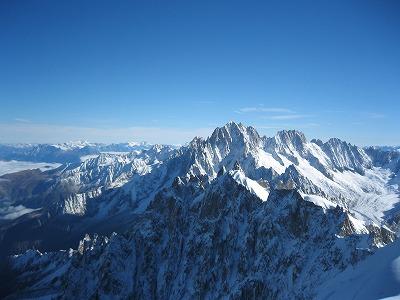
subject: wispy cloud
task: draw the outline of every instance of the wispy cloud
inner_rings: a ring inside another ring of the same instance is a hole
[[[241,108],[236,111],[238,113],[257,113],[255,112],[263,113],[261,112],[270,113],[295,113],[293,110],[285,108],[271,107],[267,107],[259,106],[257,107],[247,107]]]
[[[385,118],[385,115],[381,113],[371,112],[367,112],[363,114],[366,116],[365,117],[369,118],[370,119],[380,119]]]
[[[256,126],[256,129],[262,129],[273,130],[271,129],[277,130],[287,128],[287,126],[285,125],[268,125],[264,126]]]
[[[322,126],[318,123],[314,123],[310,122],[310,123],[301,124],[300,123],[299,128],[304,128],[302,129],[309,128],[319,127]]]
[[[265,107],[261,105],[260,106],[248,107],[244,107],[235,112],[242,114],[249,113],[258,113],[258,118],[266,120],[281,121],[294,120],[298,120],[307,118],[312,117],[312,115],[299,113],[296,111],[288,108],[280,107]],[[282,128],[281,124],[278,128]]]
[[[29,119],[21,118],[15,118],[14,121],[22,123],[30,123],[31,121]]]
[[[268,116],[264,117],[264,119],[275,120],[288,120],[301,119],[310,117],[310,115],[300,114],[286,114],[284,115],[278,115]]]
[[[209,100],[197,100],[199,101],[194,101],[195,104],[205,105],[208,104],[215,104],[216,102],[217,101]]]
[[[306,129],[310,128],[319,127],[320,125],[319,123],[315,123],[309,122],[310,123],[291,124],[279,124],[265,125],[255,126],[256,129],[277,130],[288,129]]]

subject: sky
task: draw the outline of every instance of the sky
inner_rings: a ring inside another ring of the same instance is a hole
[[[304,132],[309,139],[337,137],[358,145],[400,145],[399,123],[400,93],[400,2],[395,0],[369,1],[177,1],[170,0],[116,1],[18,1],[0,0],[0,143],[35,142],[62,142],[74,140],[101,142],[141,141],[180,144],[190,141],[194,136],[208,136],[214,128],[232,120],[256,127],[260,134],[271,136],[281,129],[296,129]]]

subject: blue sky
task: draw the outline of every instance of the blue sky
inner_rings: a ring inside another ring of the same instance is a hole
[[[261,134],[272,135],[278,130],[292,128],[305,132],[308,137],[325,139],[335,136],[357,144],[400,144],[399,124],[400,92],[400,1],[121,1],[0,1],[0,142],[57,142],[80,139],[109,142],[137,140],[166,143],[184,143],[196,135],[206,136],[216,127],[232,120],[256,127]]]

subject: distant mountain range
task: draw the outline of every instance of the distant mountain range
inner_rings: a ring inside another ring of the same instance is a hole
[[[395,147],[358,147],[336,138],[327,141],[307,140],[303,133],[295,130],[281,131],[272,137],[260,136],[254,128],[231,122],[215,130],[208,139],[194,138],[188,145],[180,147],[143,144],[116,144],[110,145],[83,143],[54,145],[0,146],[0,159],[63,163],[60,167],[49,171],[29,170],[0,176],[0,200],[9,210],[27,208],[27,213],[13,219],[2,219],[0,225],[0,256],[12,255],[2,269],[8,280],[1,293],[11,299],[18,298],[53,297],[87,299],[97,298],[168,299],[196,298],[201,299],[342,299],[346,293],[356,299],[393,296],[400,293],[399,273],[392,276],[377,266],[378,258],[389,252],[386,263],[393,264],[397,258],[400,211],[400,150]],[[371,287],[368,294],[354,291],[350,284],[340,293],[338,284],[352,277],[355,289],[366,284],[367,278],[358,275],[361,271],[374,273],[376,268],[390,277],[391,285],[381,291]]]
[[[125,152],[140,151],[145,149],[149,149],[152,145],[145,142],[138,143],[134,142],[111,144],[91,143],[84,141],[76,141],[78,142],[73,142],[58,144],[0,144],[0,160],[12,160],[38,162],[59,163],[72,163],[81,161],[81,157],[89,155],[99,154],[103,152]]]

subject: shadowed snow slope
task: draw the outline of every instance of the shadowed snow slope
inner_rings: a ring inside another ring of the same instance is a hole
[[[381,299],[393,297],[392,299],[400,299],[400,242],[397,241],[392,244],[380,249],[374,254],[358,264],[354,266],[349,266],[346,270],[330,280],[319,288],[318,299],[343,299],[366,300]]]

